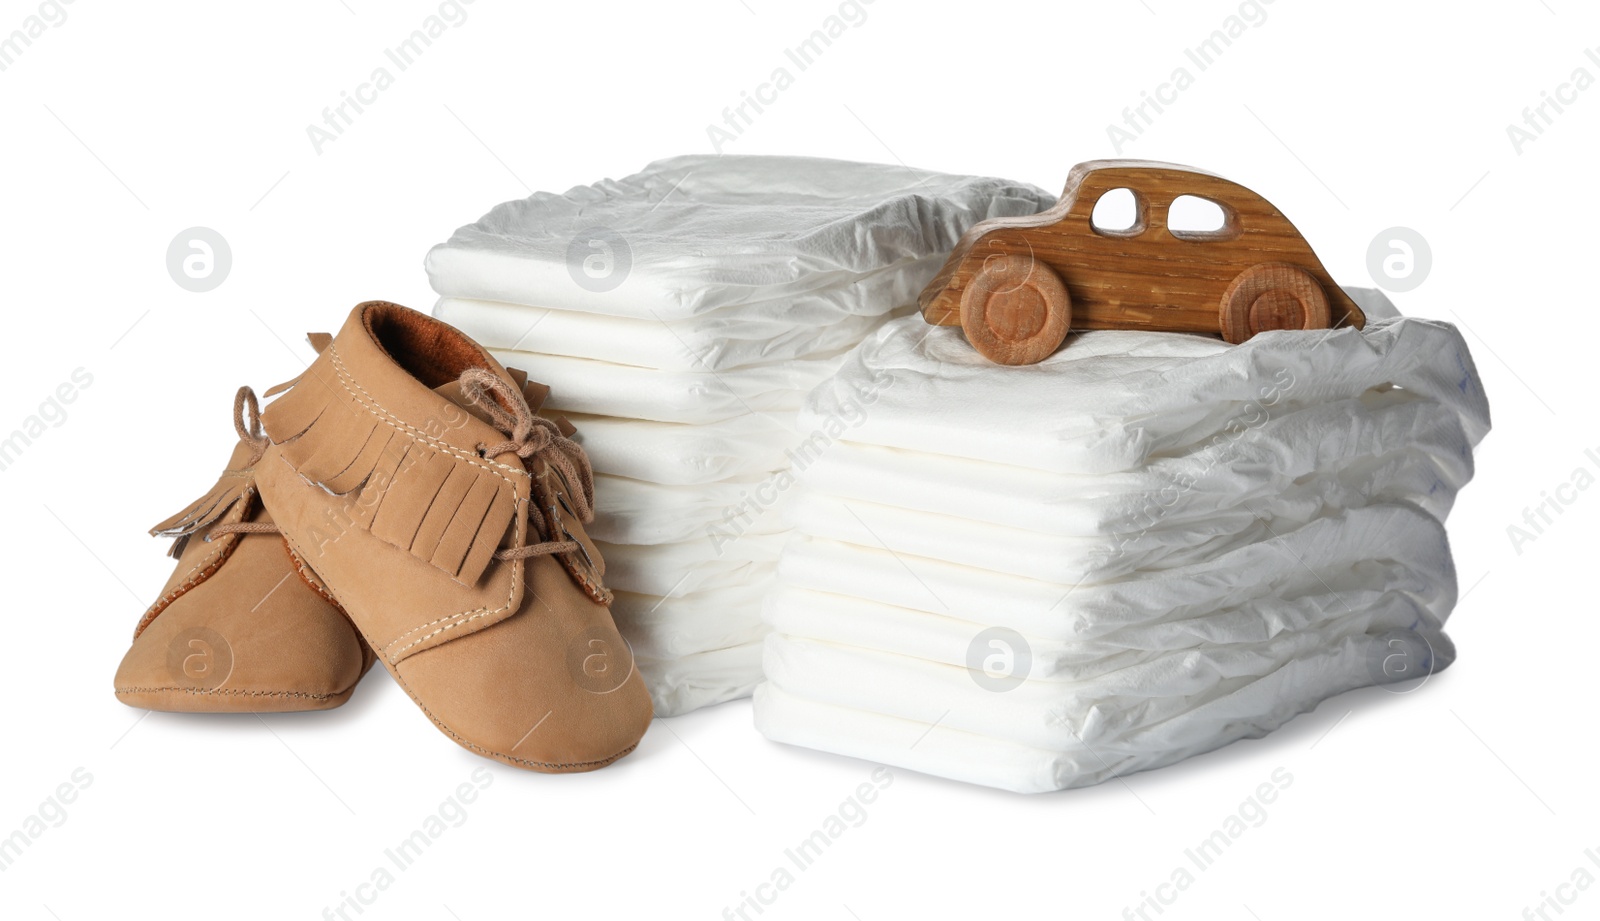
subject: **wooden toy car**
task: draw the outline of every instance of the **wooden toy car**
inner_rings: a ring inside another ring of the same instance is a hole
[[[1219,334],[1233,344],[1266,330],[1328,328],[1333,325],[1365,326],[1363,311],[1337,286],[1300,233],[1273,205],[1249,189],[1209,173],[1152,161],[1099,159],[1073,168],[1058,203],[1037,215],[989,219],[971,226],[919,300],[925,321],[937,325],[960,325],[974,348],[1001,365],[1033,364],[1054,353],[1070,330],[1131,329]],[[1190,195],[1213,202],[1223,213],[1221,228],[1205,231],[1173,230],[1168,219],[1174,199]],[[1127,230],[1097,228],[1090,217],[1102,195],[1118,188],[1132,191],[1138,216]]]

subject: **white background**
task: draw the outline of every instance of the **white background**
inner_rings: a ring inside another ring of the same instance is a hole
[[[600,773],[555,778],[477,760],[436,732],[380,668],[338,712],[264,717],[143,716],[112,698],[111,674],[170,564],[145,529],[208,485],[233,438],[226,416],[234,387],[283,381],[310,359],[303,332],[336,327],[355,301],[379,297],[429,309],[423,252],[498,201],[627,174],[658,157],[713,149],[707,132],[839,6],[822,0],[535,4],[480,0],[320,155],[305,133],[438,6],[430,0],[297,0],[255,5],[80,1],[0,73],[0,250],[6,284],[0,433],[19,425],[79,367],[94,381],[0,478],[6,554],[0,837],[18,828],[79,767],[93,782],[0,878],[0,914],[9,919],[136,917],[316,918],[339,903],[474,770],[488,765],[494,780],[467,815],[357,917],[484,921],[501,916],[723,918],[865,780],[874,765],[771,744],[752,730],[747,700],[654,725],[635,754]],[[1253,827],[1156,918],[1290,919],[1375,917],[1518,918],[1600,856],[1594,776],[1594,535],[1600,490],[1581,491],[1538,539],[1514,547],[1506,529],[1600,454],[1595,408],[1594,170],[1600,90],[1587,90],[1519,153],[1505,130],[1582,65],[1599,78],[1600,14],[1575,0],[1444,3],[1279,1],[1203,73],[1183,56],[1240,8],[1232,0],[945,4],[878,0],[725,151],[819,155],[1024,179],[1056,190],[1073,162],[1115,154],[1106,127],[1185,64],[1196,79],[1122,154],[1199,165],[1255,187],[1291,216],[1341,282],[1368,285],[1367,246],[1385,227],[1412,227],[1432,244],[1432,273],[1396,301],[1403,311],[1463,324],[1490,396],[1496,424],[1450,522],[1463,597],[1450,623],[1460,662],[1408,694],[1371,689],[1331,700],[1268,738],[1087,790],[1026,798],[894,770],[892,786],[758,918],[1123,917],[1279,767],[1294,780]],[[164,267],[169,240],[195,224],[217,229],[232,244],[232,274],[209,294],[180,290]],[[1565,890],[1567,918],[1600,916],[1600,886]],[[39,4],[4,0],[0,36],[21,25]]]

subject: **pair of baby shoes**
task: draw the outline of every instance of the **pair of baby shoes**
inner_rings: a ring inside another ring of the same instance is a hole
[[[380,662],[443,733],[473,752],[525,769],[556,773],[598,769],[633,751],[652,718],[650,698],[610,614],[603,560],[582,525],[592,518],[592,471],[566,422],[536,415],[544,392],[453,327],[393,303],[369,302],[356,306],[337,336],[312,335],[319,357],[297,378],[266,393],[275,399],[262,411],[249,387],[239,390],[234,409],[238,443],[220,479],[204,496],[152,530],[173,537],[177,568],[140,623],[115,678],[116,697],[137,708],[190,712],[255,712],[328,709],[344,703],[373,662]]]

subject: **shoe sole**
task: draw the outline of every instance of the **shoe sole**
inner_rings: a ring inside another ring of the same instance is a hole
[[[271,713],[330,710],[346,703],[356,688],[353,684],[342,692],[326,695],[287,691],[250,691],[227,689],[210,689],[178,687],[116,688],[115,695],[119,701],[135,708],[165,712],[192,713]]]

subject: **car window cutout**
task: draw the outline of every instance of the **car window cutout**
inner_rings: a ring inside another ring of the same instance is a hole
[[[1203,240],[1230,239],[1238,234],[1237,224],[1231,211],[1225,205],[1207,198],[1188,194],[1176,197],[1168,208],[1167,226],[1172,235],[1180,239]]]
[[[1104,235],[1117,236],[1129,236],[1139,234],[1144,228],[1143,202],[1132,188],[1121,187],[1108,190],[1097,200],[1092,211],[1090,223],[1093,230]]]

